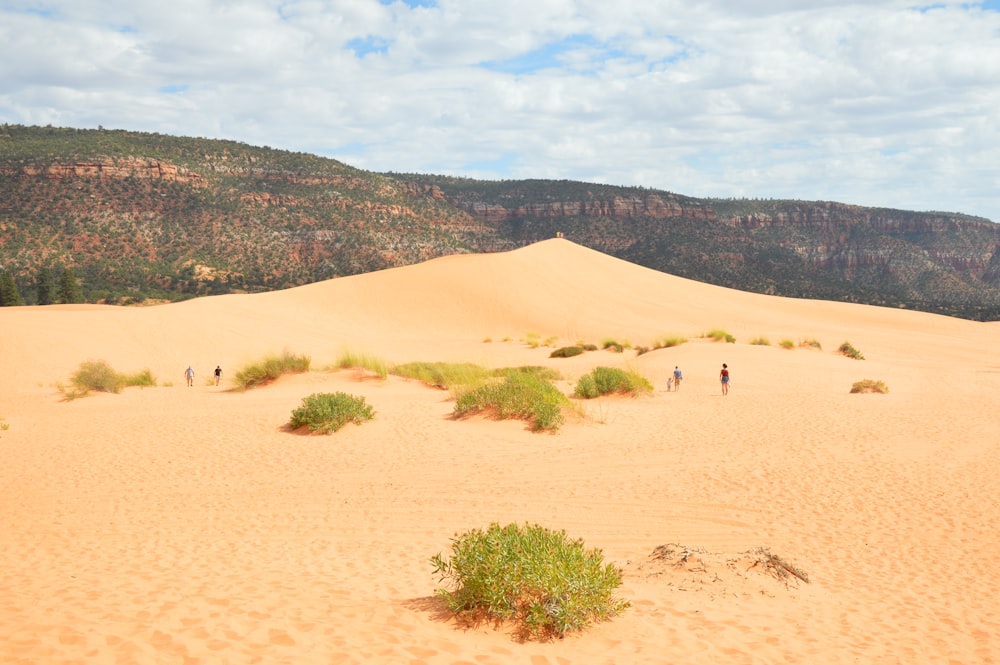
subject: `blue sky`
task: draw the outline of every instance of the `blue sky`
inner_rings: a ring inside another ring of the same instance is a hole
[[[1000,0],[916,3],[905,0],[707,0],[703,2],[628,0],[508,0],[180,0],[174,3],[137,3],[120,0],[0,0],[0,122],[126,129],[232,140],[324,155],[370,170],[438,173],[481,178],[553,178],[653,187],[690,195],[833,200],[864,205],[962,212],[1000,220]]]

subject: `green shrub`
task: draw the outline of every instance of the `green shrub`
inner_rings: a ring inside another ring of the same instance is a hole
[[[522,342],[531,348],[536,348],[541,345],[540,335],[535,332],[528,332],[522,340]]]
[[[752,339],[750,342],[751,345],[755,345],[770,346],[770,342],[768,338],[763,336],[759,336]]]
[[[463,387],[476,386],[480,385],[492,376],[492,372],[484,367],[468,363],[422,362],[412,362],[394,366],[391,371],[395,375],[418,380],[430,386],[443,389],[459,389]]]
[[[809,348],[817,350],[821,350],[822,346],[818,340],[811,338],[800,341],[799,346],[803,348]]]
[[[267,384],[285,374],[292,373],[300,373],[308,371],[311,361],[309,357],[304,355],[296,356],[286,351],[281,355],[270,355],[259,361],[245,366],[236,372],[234,380],[237,388],[243,390]]]
[[[652,391],[652,386],[649,381],[634,371],[605,367],[596,367],[589,374],[582,376],[578,381],[574,393],[578,397],[589,399],[612,393],[631,394],[647,393]]]
[[[78,369],[72,376],[70,380],[72,385],[78,392],[77,396],[86,394],[90,391],[120,393],[125,386],[125,376],[115,371],[105,360],[90,360],[82,363]]]
[[[365,402],[365,398],[354,396],[341,392],[335,393],[316,393],[303,398],[301,406],[293,411],[288,425],[292,430],[306,427],[313,432],[328,434],[337,431],[349,423],[359,424],[374,417],[374,409]]]
[[[622,570],[603,561],[602,551],[585,548],[582,540],[570,540],[563,531],[555,532],[539,526],[509,524],[505,528],[494,523],[485,532],[476,528],[452,539],[452,557],[445,560],[440,553],[431,558],[434,572],[452,588],[439,588],[436,592],[445,602],[449,611],[464,620],[474,624],[484,621],[512,621],[523,637],[550,638],[586,628],[594,621],[607,620],[621,613],[630,603],[613,595],[622,582]]]
[[[569,346],[567,347],[562,347],[555,350],[550,353],[550,358],[567,358],[583,354],[585,350],[579,346]]]
[[[792,340],[788,339],[783,339],[779,344],[780,347],[787,350],[792,350],[795,348],[795,344]]]
[[[889,392],[889,390],[885,383],[880,380],[874,380],[867,379],[853,383],[850,393],[872,393],[885,394]]]
[[[720,342],[724,341],[727,343],[735,343],[736,338],[724,330],[720,329],[712,329],[704,334],[703,336],[710,339],[715,342]]]
[[[387,378],[389,371],[389,366],[383,359],[371,354],[363,353],[358,353],[351,351],[343,351],[335,362],[335,366],[340,369],[345,369],[360,368],[368,370],[376,374],[379,378],[383,379]]]
[[[846,341],[838,347],[838,352],[845,356],[854,359],[861,360],[865,359],[862,353],[855,348],[847,341]]]
[[[511,371],[500,381],[491,382],[459,395],[453,413],[454,417],[460,418],[477,413],[489,412],[499,419],[521,419],[529,422],[533,431],[556,430],[564,421],[562,408],[571,406],[568,399],[548,380],[535,373],[522,371]]]

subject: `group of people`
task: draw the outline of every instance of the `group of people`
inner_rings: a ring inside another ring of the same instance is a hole
[[[672,376],[668,377],[667,387],[667,391],[677,391],[683,379],[683,373],[679,366],[675,366]],[[727,363],[723,363],[719,374],[722,392],[723,396],[728,395],[730,382],[730,375]]]
[[[193,368],[189,365],[184,373],[187,386],[191,388],[194,384],[194,378],[195,374]],[[216,386],[220,385],[222,376],[221,366],[217,366],[214,371],[214,378]]]

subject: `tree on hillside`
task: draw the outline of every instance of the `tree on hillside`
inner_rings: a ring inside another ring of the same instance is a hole
[[[0,306],[15,306],[24,304],[13,276],[10,272],[5,271],[0,274]]]
[[[75,272],[72,268],[66,268],[60,277],[58,291],[60,302],[67,304],[77,303],[81,301],[82,297],[80,287]]]
[[[37,305],[48,305],[54,303],[57,293],[57,287],[54,272],[49,268],[41,268],[36,276],[37,300]]]

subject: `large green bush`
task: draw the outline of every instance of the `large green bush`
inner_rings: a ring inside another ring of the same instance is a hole
[[[490,412],[500,419],[521,419],[530,422],[532,431],[556,430],[563,422],[562,408],[572,406],[567,398],[552,383],[539,373],[526,371],[509,371],[503,380],[491,382],[464,393],[457,398],[453,416],[461,418],[475,413]]]
[[[367,404],[364,397],[353,396],[342,392],[335,393],[316,393],[303,398],[301,406],[293,411],[288,425],[292,429],[307,427],[313,432],[326,434],[336,432],[348,423],[360,424],[373,418],[375,414],[373,408]]]
[[[583,376],[579,379],[575,388],[574,395],[582,398],[589,399],[612,393],[627,394],[635,394],[652,392],[652,386],[649,381],[634,371],[628,371],[616,368],[602,367],[596,367],[590,373]]]
[[[430,559],[436,574],[453,588],[439,588],[437,592],[451,612],[472,623],[483,621],[513,621],[523,635],[546,638],[585,628],[594,620],[606,620],[621,613],[629,603],[613,596],[614,590],[622,584],[621,570],[605,562],[599,549],[586,549],[581,540],[570,540],[564,532],[556,532],[537,526],[510,524],[504,527],[494,523],[485,531],[475,529],[452,539],[452,558],[446,559],[439,553]]]

